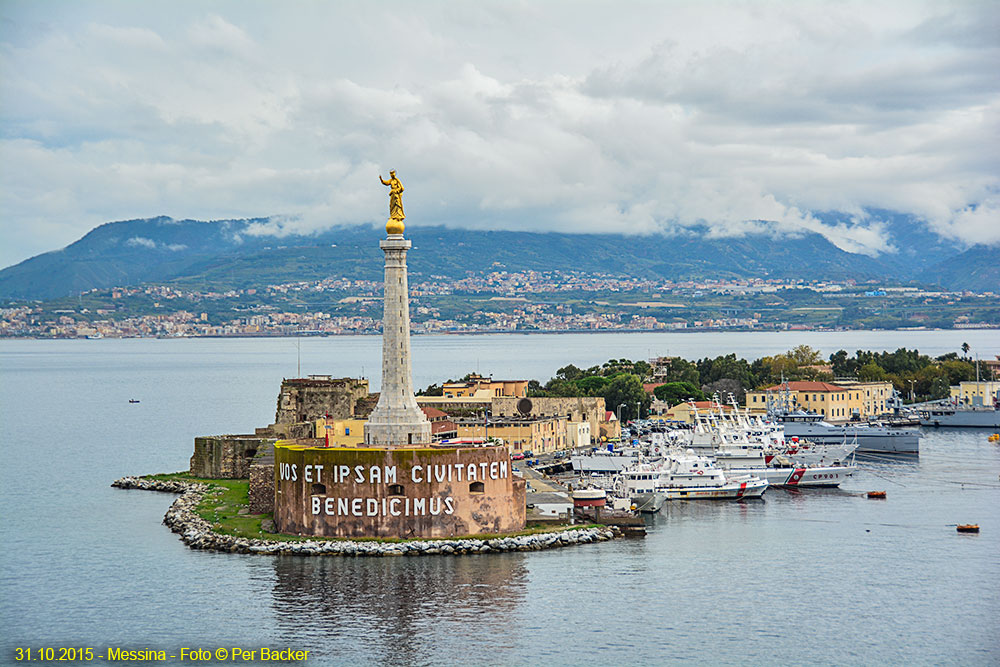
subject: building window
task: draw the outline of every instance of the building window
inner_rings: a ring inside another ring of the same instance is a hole
[[[402,485],[398,484],[393,484],[388,486],[388,495],[393,496],[400,496],[404,495],[404,489]]]
[[[326,488],[324,484],[318,483],[313,483],[311,489],[312,495],[326,495]]]
[[[485,493],[485,488],[484,483],[479,481],[470,483],[469,488],[470,493]]]

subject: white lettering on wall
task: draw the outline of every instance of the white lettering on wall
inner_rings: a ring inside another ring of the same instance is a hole
[[[366,516],[370,517],[381,516],[425,516],[452,515],[455,511],[454,497],[406,498],[395,497],[378,499],[374,498],[323,498],[311,496],[310,510],[313,515],[324,514],[328,516]]]
[[[421,477],[422,466],[418,465],[414,465],[411,470],[411,480],[415,483],[421,483],[423,480],[422,475]]]

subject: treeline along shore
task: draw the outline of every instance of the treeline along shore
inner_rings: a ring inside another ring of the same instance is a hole
[[[726,399],[730,393],[742,404],[748,391],[771,387],[786,381],[808,380],[830,382],[847,378],[865,382],[891,382],[895,390],[910,403],[946,398],[952,385],[977,379],[977,363],[969,354],[969,346],[963,342],[956,352],[950,352],[933,358],[914,349],[900,348],[892,352],[857,351],[852,354],[842,349],[824,359],[818,351],[807,345],[800,345],[786,352],[749,361],[734,354],[690,360],[679,357],[660,357],[649,360],[612,359],[599,366],[583,368],[570,364],[559,369],[545,384],[531,379],[528,384],[528,397],[604,397],[608,411],[617,411],[621,405],[621,418],[647,417],[654,399],[674,404],[687,400],[705,400],[717,393]],[[1000,363],[991,361],[981,365],[978,374],[985,379],[990,379]],[[432,384],[419,395],[442,395],[442,385]]]

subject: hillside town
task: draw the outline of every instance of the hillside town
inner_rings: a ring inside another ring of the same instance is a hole
[[[492,270],[453,281],[441,276],[415,277],[412,289],[412,334],[464,333],[713,330],[826,330],[848,328],[990,328],[1000,326],[1000,299],[995,292],[950,292],[916,287],[771,279],[668,281],[617,276],[551,272]],[[0,337],[91,338],[380,334],[382,282],[337,278],[234,289],[198,288],[175,285],[143,285],[90,290],[74,296],[45,302],[9,302],[0,309]]]

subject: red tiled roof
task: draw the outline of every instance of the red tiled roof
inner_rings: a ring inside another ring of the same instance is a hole
[[[788,381],[790,382],[780,384],[767,388],[767,390],[774,391],[778,391],[783,390],[787,387],[791,391],[816,392],[827,392],[846,391],[844,387],[825,382],[815,381]]]
[[[653,394],[655,388],[662,385],[664,383],[644,383],[643,386],[644,389],[647,394]]]
[[[429,420],[434,420],[432,419],[447,417],[447,413],[446,413],[441,410],[434,407],[428,406],[421,406],[421,409]]]
[[[443,432],[457,432],[457,427],[454,422],[447,420],[443,420],[439,421],[431,422],[431,430],[433,436]]]

